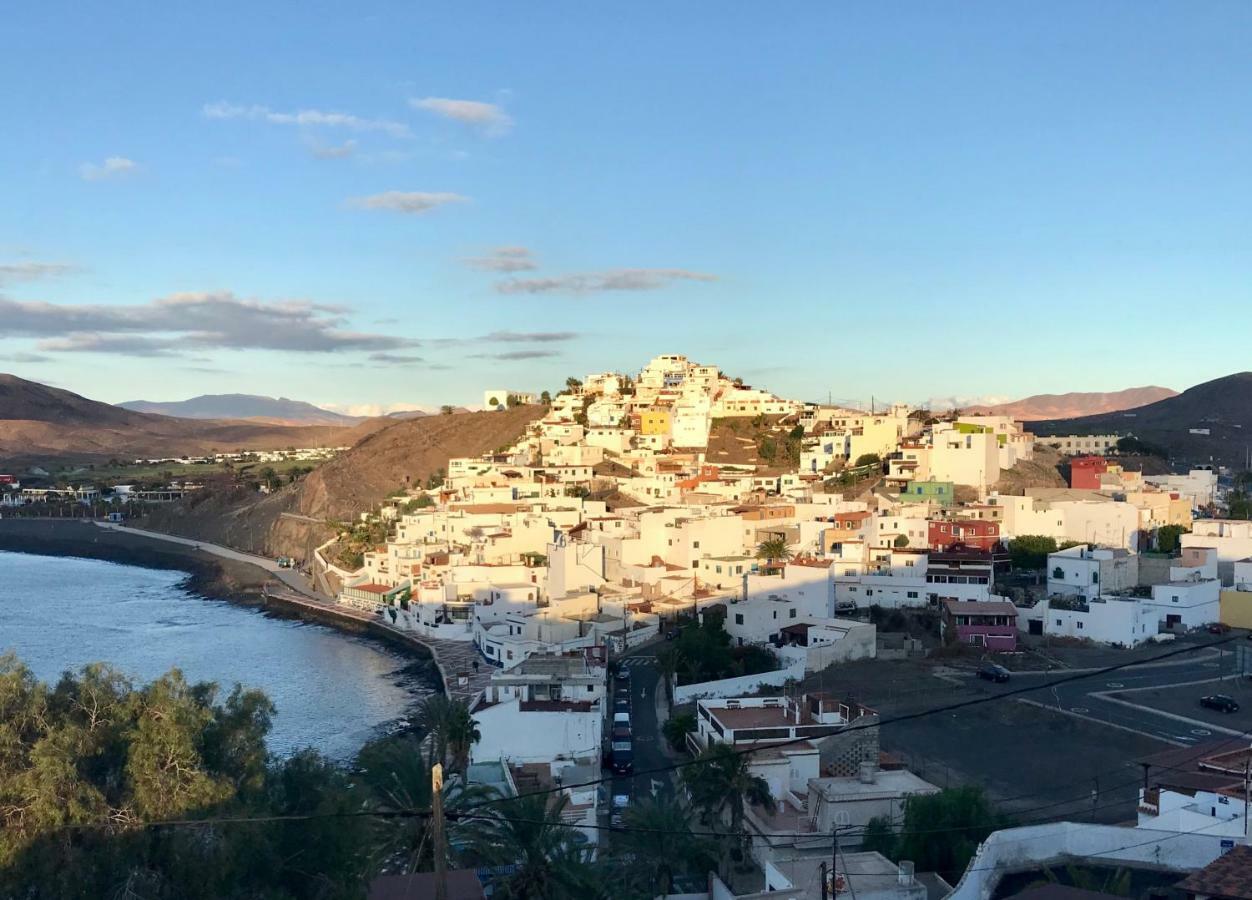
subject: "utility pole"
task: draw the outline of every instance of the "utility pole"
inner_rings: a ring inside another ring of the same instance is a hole
[[[820,865],[819,870],[820,874],[821,896],[821,900],[828,900],[827,877],[827,867],[824,861]]]
[[[837,900],[838,886],[838,860],[839,854],[838,825],[832,825],[832,857],[831,880],[831,892],[834,896],[834,900]]]
[[[432,829],[435,885],[434,894],[435,900],[447,900],[447,884],[445,834],[445,827],[442,792],[443,786],[443,767],[441,763],[436,763],[431,771],[432,805]]]
[[[1245,757],[1244,788],[1245,811],[1244,816],[1244,831],[1245,843],[1249,833],[1249,793],[1250,775],[1252,772],[1252,747],[1250,747],[1248,753]]]

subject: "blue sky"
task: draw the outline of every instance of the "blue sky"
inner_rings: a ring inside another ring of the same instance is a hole
[[[0,107],[0,369],[111,401],[239,391],[291,396],[340,407],[477,402],[485,388],[541,389],[604,368],[634,370],[656,353],[681,352],[789,396],[903,399],[997,397],[1160,384],[1180,389],[1247,366],[1219,337],[1252,324],[1252,53],[1252,4],[1128,2],[486,4],[24,4],[5,12]]]

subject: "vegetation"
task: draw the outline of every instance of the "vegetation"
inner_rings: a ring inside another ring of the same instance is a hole
[[[678,752],[683,752],[686,748],[686,735],[697,730],[696,719],[694,713],[680,713],[669,718],[665,723],[662,729],[664,735],[671,748]]]
[[[776,803],[765,780],[751,773],[749,759],[746,754],[737,753],[726,744],[717,741],[698,758],[697,764],[684,768],[682,779],[702,824],[715,831],[724,831],[724,837],[719,839],[722,853],[722,874],[728,874],[729,862],[743,860],[747,837],[743,821],[747,804],[760,806],[772,813]]]
[[[765,539],[758,544],[756,551],[757,558],[770,562],[789,559],[790,549],[785,539],[781,537]]]
[[[1041,570],[1046,567],[1048,555],[1076,545],[1081,542],[1058,542],[1050,536],[1038,535],[1024,535],[1009,541],[1008,547],[1012,568],[1019,569]]]
[[[1243,471],[1234,476],[1234,486],[1227,498],[1227,509],[1229,517],[1233,519],[1245,519],[1252,518],[1252,472]]]
[[[906,548],[909,544],[909,539],[907,535],[899,534],[893,541],[893,546],[897,548]]]
[[[1169,455],[1168,449],[1132,436],[1127,436],[1118,439],[1116,447],[1119,453],[1128,455],[1151,456],[1168,459]]]
[[[623,817],[623,824],[627,830],[622,833],[618,842],[624,855],[632,861],[624,872],[628,886],[642,897],[666,896],[672,891],[675,877],[682,874],[703,875],[715,865],[718,857],[716,845],[707,839],[692,834],[694,811],[682,801],[665,795],[655,798],[644,798],[627,809]]]
[[[906,859],[914,861],[919,871],[936,871],[955,885],[979,845],[990,833],[1011,824],[1006,817],[994,809],[981,788],[974,786],[946,789],[936,794],[910,796],[906,801],[903,827],[899,833],[894,833],[889,820],[876,817],[867,824],[864,848],[875,850],[895,861]]]
[[[1180,536],[1190,530],[1183,525],[1164,525],[1157,530],[1156,539],[1157,551],[1164,553],[1174,553],[1180,549]]]
[[[702,624],[685,626],[671,645],[658,654],[658,666],[662,671],[671,666],[681,684],[689,684],[772,671],[777,670],[777,660],[768,650],[757,646],[731,647],[731,638],[725,630],[722,616],[706,610]]]
[[[854,467],[857,468],[868,466],[881,465],[882,460],[879,454],[875,453],[864,453],[857,457],[854,463]]]

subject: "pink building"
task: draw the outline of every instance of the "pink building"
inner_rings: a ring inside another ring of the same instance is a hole
[[[989,650],[1000,652],[1011,652],[1017,649],[1016,607],[1009,601],[974,601],[944,600],[941,622],[941,635],[946,638],[950,630],[954,632],[959,643],[985,647]]]

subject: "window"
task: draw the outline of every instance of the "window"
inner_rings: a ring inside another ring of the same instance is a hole
[[[743,625],[744,623],[743,614],[735,614],[735,623],[738,625]]]
[[[1082,621],[1078,621],[1077,624],[1077,629],[1081,631],[1084,627],[1084,623]]]
[[[794,607],[789,610],[789,618],[795,619],[797,615],[797,611]]]
[[[700,541],[693,541],[692,545],[694,550],[695,549],[699,549],[700,545]]]
[[[1062,625],[1062,620],[1058,618],[1057,620],[1056,618],[1056,626],[1059,627]]]
[[[906,596],[910,599],[918,599],[918,591],[908,591]]]

